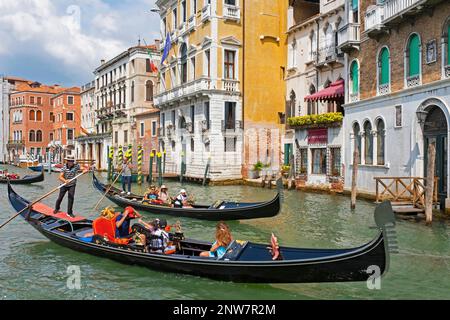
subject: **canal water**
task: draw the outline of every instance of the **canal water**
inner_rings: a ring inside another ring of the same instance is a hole
[[[320,284],[240,284],[214,281],[199,277],[159,272],[140,267],[126,265],[76,252],[51,243],[19,218],[0,231],[0,299],[254,299],[260,300],[269,299],[450,299],[450,229],[446,222],[436,222],[431,228],[419,223],[399,220],[397,226],[399,254],[392,255],[390,271],[382,280],[380,290],[368,290],[366,283]],[[355,213],[349,209],[349,199],[341,196],[311,194],[294,191],[286,191],[282,212],[276,218],[229,222],[235,239],[267,243],[273,231],[278,237],[282,246],[321,248],[347,248],[361,245],[373,239],[377,232],[369,228],[374,225],[373,217],[374,203],[359,201]],[[198,185],[184,184],[184,188],[194,195],[198,203],[211,203],[219,199],[250,201],[264,201],[272,198],[276,191],[244,186],[221,186],[204,188]],[[96,213],[90,213],[101,195],[92,187],[90,175],[79,180],[76,197],[75,211],[94,219]],[[196,220],[162,217],[173,223],[180,219],[186,237],[212,241],[216,223]],[[29,186],[15,186],[16,191],[28,199],[36,199],[57,185],[57,174],[53,173],[42,183]],[[81,290],[71,290],[67,289],[68,267],[73,265],[81,267]],[[4,221],[14,213],[8,202],[6,185],[0,185],[0,221]],[[177,182],[165,181],[173,193],[182,186]],[[55,195],[44,201],[50,205],[54,205]],[[137,193],[142,192],[136,184],[132,190]],[[106,206],[112,204],[106,200],[102,204]],[[25,173],[15,167],[14,172]],[[155,217],[146,214],[149,220]],[[66,209],[66,201],[61,208]]]

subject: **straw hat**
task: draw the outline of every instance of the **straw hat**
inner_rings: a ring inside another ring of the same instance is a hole
[[[75,161],[75,157],[73,155],[69,155],[63,160],[68,161]]]

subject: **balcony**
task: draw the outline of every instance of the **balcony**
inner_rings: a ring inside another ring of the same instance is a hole
[[[316,65],[317,68],[324,68],[336,66],[343,66],[343,55],[338,54],[336,46],[332,45],[332,46],[320,48],[318,52],[313,53],[313,55],[315,55],[317,60]]]
[[[239,84],[240,82],[238,80],[226,79],[222,81],[223,85],[223,90],[227,92],[239,92]]]
[[[446,65],[444,68],[444,74],[445,78],[450,78],[450,65]]]
[[[338,49],[344,52],[348,52],[354,49],[359,49],[360,41],[360,24],[354,23],[350,23],[341,28],[338,32]]]
[[[188,23],[184,22],[179,26],[179,35],[181,36],[185,34],[187,30],[187,24]]]
[[[355,92],[357,93],[350,93],[349,96],[349,102],[351,103],[356,102],[360,100],[359,96],[359,92]]]
[[[75,140],[71,139],[69,139],[68,141],[67,139],[67,143],[66,146],[75,146]]]
[[[221,126],[223,134],[228,135],[235,135],[239,133],[243,127],[243,122],[241,121],[228,121],[222,120],[221,122]]]
[[[196,26],[196,19],[195,15],[192,15],[189,19],[188,21],[187,32],[190,32],[194,30]]]
[[[414,76],[407,77],[406,80],[406,87],[408,88],[418,86],[422,83],[421,82],[420,75],[412,75]]]
[[[169,90],[155,96],[154,101],[156,106],[160,106],[169,103],[171,103],[182,98],[186,98],[186,97],[198,94],[202,92],[207,91],[211,89],[211,79],[204,77],[184,84],[175,88]]]
[[[206,134],[209,133],[210,130],[212,125],[212,122],[207,120],[204,120],[199,122],[199,125],[201,129],[202,134]]]
[[[209,4],[202,8],[201,21],[204,22],[208,20],[210,20],[211,16],[211,5]]]
[[[384,95],[389,94],[391,90],[389,82],[388,84],[383,84],[378,86],[378,95]]]
[[[365,14],[365,30],[368,34],[368,36],[373,38],[377,36],[381,33],[385,31],[382,30],[383,25],[382,22],[384,15],[384,8],[381,6],[371,6]]]
[[[224,9],[223,7],[224,13],[223,11],[223,16],[226,20],[230,20],[239,21],[240,19],[240,7],[234,5],[230,5],[224,4]]]
[[[7,145],[7,148],[20,148],[24,146],[25,145],[25,141],[21,140],[10,140]]]

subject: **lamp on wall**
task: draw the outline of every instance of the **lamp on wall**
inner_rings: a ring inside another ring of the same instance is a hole
[[[416,111],[416,115],[418,120],[418,122],[421,126],[423,128],[424,126],[429,112],[427,111],[422,107]]]

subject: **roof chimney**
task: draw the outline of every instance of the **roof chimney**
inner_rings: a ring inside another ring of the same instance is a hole
[[[101,65],[104,65],[106,61],[104,60],[106,59],[101,59]]]
[[[155,45],[157,49],[159,49],[161,42],[161,40],[160,39],[156,39],[155,41]]]

